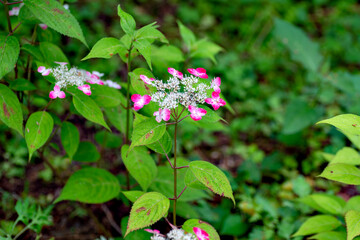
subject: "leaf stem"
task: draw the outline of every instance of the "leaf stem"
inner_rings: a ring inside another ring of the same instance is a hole
[[[174,200],[173,207],[173,225],[177,226],[176,225],[176,212],[177,194],[177,168],[176,164],[177,164],[176,160],[177,154],[177,120],[179,119],[176,119],[176,121],[174,133],[174,163],[173,167],[174,173],[174,197],[173,202]]]
[[[130,47],[128,51],[127,68],[127,105],[126,112],[127,110],[126,127],[126,139],[125,143],[129,144],[129,140],[130,116],[130,77],[129,73],[131,72],[131,53],[133,46],[133,42],[131,42]]]
[[[179,199],[184,192],[187,188],[187,186],[185,186],[178,196],[177,196],[173,198],[169,198],[169,200],[175,200]]]

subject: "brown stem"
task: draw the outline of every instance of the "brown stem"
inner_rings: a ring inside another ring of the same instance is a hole
[[[105,214],[109,222],[114,229],[121,235],[122,235],[122,233],[121,229],[116,223],[111,212],[105,204],[102,204],[101,207]]]
[[[177,170],[176,166],[177,148],[177,123],[175,124],[174,141],[174,165],[173,163],[174,169],[174,198],[176,198],[172,201],[174,201],[173,206],[173,223],[176,227],[176,208],[177,198],[176,200],[177,194]],[[178,120],[177,118],[176,121]]]
[[[7,2],[6,5],[12,5],[16,4],[23,3],[23,1],[20,1],[16,2],[9,2],[11,3]]]
[[[187,188],[187,186],[185,186],[179,195],[174,198],[169,198],[169,200],[175,200],[179,199],[184,192]]]

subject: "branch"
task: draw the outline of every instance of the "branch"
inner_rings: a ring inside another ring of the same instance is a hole
[[[179,199],[185,190],[186,190],[187,186],[186,185],[179,195],[175,198],[169,198],[169,200],[174,200]]]
[[[8,5],[12,5],[16,4],[23,3],[23,1],[13,2],[9,2],[3,3],[5,2],[1,1],[2,3]]]
[[[172,169],[174,169],[174,167],[171,162],[165,150],[159,140],[158,141],[158,142],[164,152],[165,155]]]

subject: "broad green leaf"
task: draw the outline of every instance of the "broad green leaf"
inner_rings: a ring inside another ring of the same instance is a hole
[[[121,50],[126,50],[126,49],[123,43],[118,39],[110,37],[106,37],[108,38],[103,38],[98,41],[93,47],[88,55],[82,59],[82,61],[93,58],[103,58],[107,59],[111,58],[114,54],[119,54]]]
[[[88,167],[77,171],[69,178],[64,187],[59,197],[54,201],[57,203],[64,200],[71,200],[85,203],[96,204],[103,203],[108,201],[116,197],[120,192],[120,186],[118,181],[116,177],[112,174],[104,169]]]
[[[337,128],[346,135],[360,135],[360,117],[356,115],[352,114],[342,114],[329,119],[323,120],[318,122],[317,124],[320,124],[324,123],[329,124]]]
[[[120,23],[121,27],[125,33],[130,35],[131,36],[133,35],[136,27],[136,23],[133,17],[129,14],[125,12],[121,9],[120,5],[118,5],[118,15],[120,18]]]
[[[275,21],[275,26],[274,33],[276,37],[288,48],[291,53],[292,59],[300,63],[309,70],[316,71],[318,70],[323,59],[323,57],[319,50],[319,44],[314,42],[310,40],[308,36],[299,28],[286,21],[276,18]]]
[[[114,149],[119,148],[122,144],[123,140],[121,135],[106,131],[107,130],[101,130],[103,131],[98,131],[95,135],[95,139],[97,143],[103,147]]]
[[[184,180],[186,186],[189,187],[197,189],[200,189],[203,190],[208,188],[198,180],[189,168],[186,172],[186,174]]]
[[[194,58],[208,58],[211,60],[215,63],[216,63],[215,55],[219,53],[219,52],[223,50],[223,48],[216,44],[205,39],[201,39],[203,40],[196,41],[192,46],[191,51],[191,57]]]
[[[53,119],[50,114],[44,111],[42,111],[38,112],[32,113],[27,121],[25,129],[25,138],[29,152],[29,159],[31,159],[32,154],[38,149],[44,145],[50,136],[51,133],[53,129],[54,124]]]
[[[22,6],[20,9],[19,15],[18,17],[20,22],[34,25],[37,24],[41,23],[34,15],[29,9],[27,6]]]
[[[144,39],[142,40],[138,40],[133,42],[134,46],[138,51],[145,59],[150,69],[152,70],[151,59],[151,44],[148,40]]]
[[[160,47],[157,47],[153,45],[151,47],[151,57],[153,65],[161,67],[165,69],[167,69],[168,66],[173,65],[177,63],[185,61],[184,55],[180,49],[172,45],[164,45]]]
[[[20,135],[24,136],[23,131],[23,116],[21,106],[19,101],[17,97],[9,88],[2,84],[0,84],[0,118],[2,122],[9,127],[16,130]]]
[[[209,240],[220,240],[220,237],[214,227],[212,226],[208,223],[198,219],[190,219],[186,221],[185,221],[182,227],[182,229],[183,229],[187,232],[195,234],[193,228],[196,227],[201,229],[205,231],[209,234]]]
[[[301,236],[314,234],[317,233],[330,231],[342,225],[340,221],[333,216],[329,215],[319,215],[308,218],[303,224],[302,224],[300,228],[293,236],[293,237],[297,236]]]
[[[92,95],[91,93],[91,98],[96,102],[98,106],[103,107],[115,107],[119,105],[120,105],[122,97],[123,99],[124,97],[121,92],[114,88],[109,87],[104,85],[93,84],[91,87]]]
[[[84,162],[97,162],[100,158],[101,157],[96,147],[93,143],[87,141],[83,141],[81,142],[80,142],[76,152],[74,155],[72,159],[75,161]]]
[[[341,232],[329,231],[330,232],[325,232],[319,233],[310,237],[309,238],[309,239],[324,240],[345,240],[346,238],[346,234],[345,232]]]
[[[336,181],[347,184],[356,185],[360,185],[360,170],[356,167],[352,165],[346,164],[338,163],[336,164],[331,164],[327,166],[319,176],[330,180]]]
[[[122,133],[125,133],[126,131],[126,124],[127,118],[126,120],[127,115],[126,110],[119,106],[118,107],[110,108],[104,108],[104,112],[106,116],[112,125],[118,130]],[[133,117],[133,113],[134,112],[130,111],[130,132],[132,128]]]
[[[135,39],[138,40],[146,40],[150,42],[151,43],[155,41],[157,39],[162,42],[165,43],[169,43],[165,36],[158,30],[156,29],[160,26],[156,25],[155,26],[156,22],[154,22],[143,27],[136,31],[135,35]]]
[[[110,131],[110,129],[106,123],[104,119],[103,114],[101,110],[96,103],[96,102],[86,95],[81,92],[77,93],[73,93],[73,103],[76,109],[82,116],[91,121],[95,123],[97,123],[103,126]]]
[[[12,89],[16,91],[29,91],[37,89],[35,85],[29,81],[25,79],[21,78],[20,78],[11,82],[9,86]]]
[[[345,206],[345,201],[341,198],[337,196],[325,194],[313,194],[311,195],[310,195],[300,199],[300,202],[304,203],[308,205],[316,210],[321,212],[324,213],[329,213],[334,214],[341,215]]]
[[[336,153],[335,157],[331,160],[330,164],[341,163],[352,165],[360,165],[360,156],[358,152],[352,148],[348,147],[344,147]]]
[[[63,146],[65,151],[71,159],[72,159],[78,148],[80,141],[80,135],[78,130],[76,126],[69,122],[63,122],[62,126],[61,127],[61,142]]]
[[[128,199],[132,202],[134,202],[143,195],[146,193],[142,191],[122,191],[122,192],[126,197]]]
[[[212,164],[208,162],[204,161],[193,161],[189,163],[189,168],[197,179],[208,188],[213,192],[220,195],[220,196],[230,198],[235,205],[235,200],[233,194],[229,181],[224,173],[218,168]]]
[[[178,201],[177,204],[177,215],[184,218],[184,219],[195,218],[200,218],[200,214],[196,211],[194,206],[193,204],[188,202]]]
[[[141,196],[133,205],[131,210],[128,224],[127,229],[125,236],[131,232],[151,225],[167,215],[169,208],[170,204],[170,200],[162,194],[155,192],[149,192]]]
[[[144,75],[148,77],[149,78],[154,78],[152,72],[147,69],[142,68],[138,68],[131,72],[130,74],[131,80],[131,84],[134,89],[136,92],[137,93],[141,95],[149,95],[155,92],[156,92],[156,87],[146,84],[140,79],[140,75]]]
[[[347,240],[351,240],[357,236],[359,236],[360,234],[360,211],[351,210],[346,213],[345,218],[347,230]]]
[[[315,123],[318,117],[318,115],[315,109],[309,106],[308,103],[300,99],[295,99],[289,103],[286,108],[284,119],[284,123],[283,132],[285,134],[293,134]]]
[[[311,193],[312,189],[310,185],[302,175],[300,175],[292,181],[293,185],[293,190],[298,196],[303,197],[308,195]]]
[[[145,145],[149,148],[158,153],[163,154],[165,150],[165,153],[169,153],[172,149],[172,140],[169,133],[166,131],[164,135],[157,141],[151,144]]]
[[[360,212],[360,196],[355,196],[351,198],[346,202],[346,204],[344,210],[344,212],[346,212],[350,210],[355,210]]]
[[[124,164],[131,175],[140,185],[144,191],[146,191],[156,176],[157,174],[157,168],[153,159],[145,147],[137,147],[131,152],[127,155],[126,154],[129,148],[129,145],[124,145],[121,150],[121,153]]]
[[[69,61],[66,56],[60,48],[56,45],[52,43],[48,42],[41,42],[39,48],[43,56],[46,56],[45,60],[48,65],[54,65],[54,63],[55,61],[60,62],[65,62],[69,63]]]
[[[158,173],[152,184],[149,188],[153,191],[159,192],[163,194],[168,197],[174,197],[174,173],[173,169],[168,166],[158,166]],[[179,201],[193,201],[202,199],[209,198],[208,194],[202,190],[187,188],[178,200]],[[183,180],[185,176],[187,169],[183,168],[177,170],[177,180],[178,178],[177,187],[177,196],[184,189],[185,185]],[[177,158],[177,166],[183,166],[188,165],[188,161],[185,161],[181,158]]]
[[[188,48],[190,50],[192,46],[196,41],[196,38],[194,34],[190,29],[185,26],[179,21],[177,21],[178,26],[179,28],[180,34],[184,42]]]
[[[32,56],[36,60],[41,61],[39,62],[44,62],[44,58],[38,46],[35,46],[30,44],[26,44],[21,47],[21,50],[26,52]]]
[[[153,234],[149,233],[145,231],[143,230],[145,229],[139,229],[141,230],[137,230],[130,233],[125,237],[117,240],[141,240],[150,239]],[[123,233],[125,233],[127,228],[129,217],[127,216],[128,217],[123,217],[121,220],[121,229]]]
[[[17,62],[17,60],[19,56],[20,50],[20,46],[18,41],[16,37],[12,36],[0,36],[0,79],[1,79],[7,74],[13,70]]]
[[[248,230],[249,226],[240,215],[236,214],[230,214],[224,219],[222,227],[220,233],[223,235],[239,236],[242,235]]]
[[[150,144],[155,142],[160,139],[164,134],[166,131],[166,123],[159,123],[154,119],[147,119],[134,126],[132,137],[132,142],[128,151],[128,154],[134,147],[138,146]]]
[[[73,15],[61,5],[58,1],[52,0],[24,0],[25,5],[40,21],[56,31],[67,36],[78,39],[87,46],[87,44],[82,31],[77,21]]]

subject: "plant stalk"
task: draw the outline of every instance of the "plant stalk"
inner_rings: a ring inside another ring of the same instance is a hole
[[[175,128],[174,133],[174,162],[173,166],[174,174],[174,192],[173,215],[173,225],[176,226],[176,212],[177,194],[177,164],[176,160],[177,154],[177,124],[178,118],[176,118]]]

